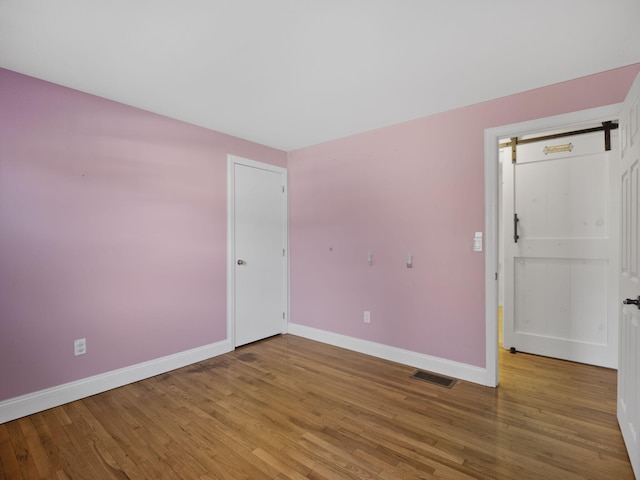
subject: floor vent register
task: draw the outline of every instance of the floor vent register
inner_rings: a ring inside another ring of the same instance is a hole
[[[433,373],[420,370],[416,370],[411,376],[420,380],[422,380],[432,384],[448,388],[452,388],[455,384],[457,380],[450,378],[446,377]]]

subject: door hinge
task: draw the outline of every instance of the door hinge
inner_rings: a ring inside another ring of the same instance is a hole
[[[495,275],[495,279],[497,282],[498,278],[498,274],[496,271]]]
[[[283,247],[282,251],[282,255],[285,256],[285,250]]]
[[[283,312],[282,318],[285,319],[285,312]]]
[[[285,193],[285,186],[282,186],[282,193]]]

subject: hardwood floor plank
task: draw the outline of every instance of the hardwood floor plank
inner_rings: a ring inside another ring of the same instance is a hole
[[[459,380],[450,390],[411,378],[413,368],[285,334],[237,349],[233,352],[171,372],[11,422],[0,425],[0,480],[42,479],[249,479],[308,479],[550,480],[606,479],[629,480],[634,478],[616,420],[616,371],[522,354],[500,352],[501,386],[495,390]]]
[[[46,478],[52,475],[51,465],[48,458],[43,441],[39,436],[30,417],[19,419],[18,424],[23,434],[27,449],[31,455],[37,471],[40,478]]]
[[[20,465],[17,459],[17,456],[12,443],[10,433],[7,427],[8,424],[0,424],[0,480],[21,480],[23,477],[20,470]]]
[[[24,419],[20,419],[6,424],[7,431],[11,444],[11,450],[14,454],[14,460],[16,460],[19,466],[19,470],[21,477],[26,479],[35,478],[40,478],[32,453],[30,451],[28,443],[20,426],[20,422],[24,422]]]

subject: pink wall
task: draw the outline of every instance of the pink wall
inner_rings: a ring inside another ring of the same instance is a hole
[[[0,401],[5,399],[226,339],[226,155],[230,153],[283,166],[288,163],[286,153],[0,69]],[[620,102],[640,67],[636,65],[291,152],[288,156],[290,189],[291,287],[292,322],[478,366],[485,365],[483,255],[471,252],[472,232],[483,230],[483,137],[485,128]],[[73,339],[87,337],[88,355],[73,357]],[[414,269],[404,268],[408,250],[414,253]],[[364,325],[361,312],[372,311],[372,324]],[[374,251],[374,267],[367,267],[367,250]]]
[[[639,64],[499,99],[291,152],[288,156],[290,208],[291,276],[291,322],[481,367],[485,367],[484,254],[471,251],[473,232],[484,230],[484,130],[487,128],[622,102],[639,68]],[[408,270],[405,266],[408,250],[413,252],[414,267]],[[363,310],[371,310],[371,324],[363,323]],[[374,266],[367,266],[367,250],[373,251]]]
[[[226,220],[227,188],[226,157],[228,153],[285,166],[286,153],[0,69],[0,400],[27,393],[226,339]],[[76,358],[73,354],[73,340],[87,337],[88,354]]]

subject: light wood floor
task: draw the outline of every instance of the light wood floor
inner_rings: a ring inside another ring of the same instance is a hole
[[[214,359],[11,422],[0,425],[0,478],[5,479],[252,479],[504,479],[621,480],[634,478],[615,418],[616,372],[609,370],[521,354],[501,353],[501,385],[498,390],[460,381],[450,390],[409,377],[414,369],[286,334],[259,342]]]

